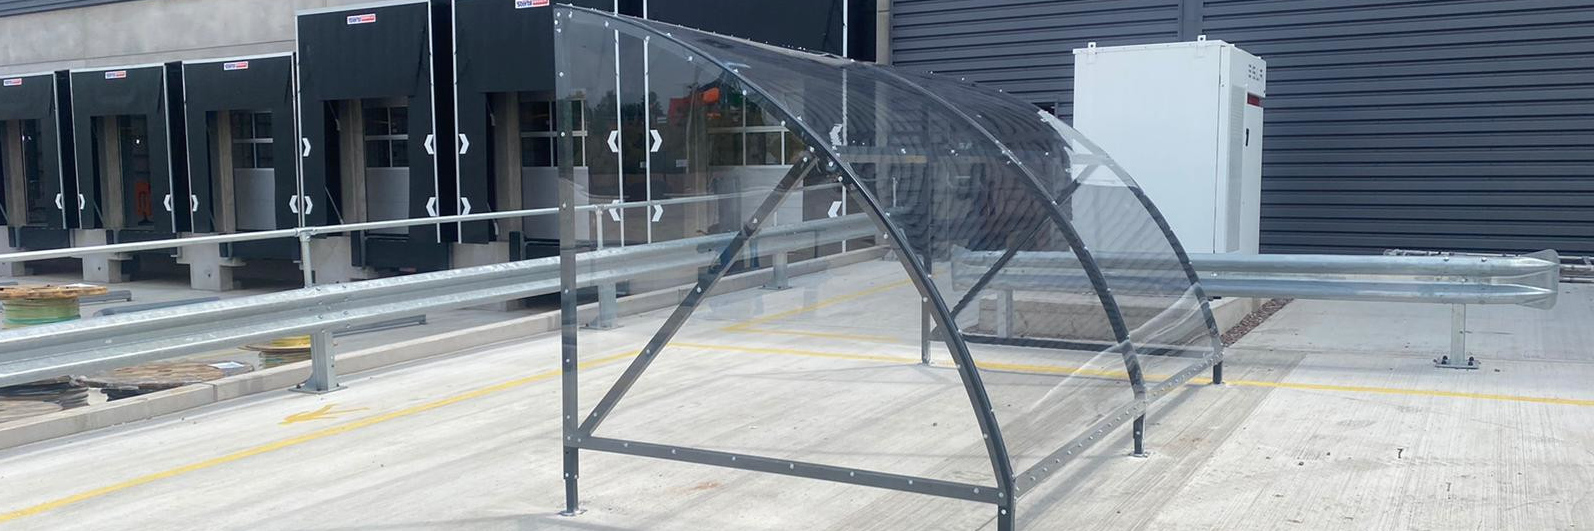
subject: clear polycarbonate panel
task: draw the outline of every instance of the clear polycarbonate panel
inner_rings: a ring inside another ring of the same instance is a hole
[[[603,429],[644,440],[735,451],[770,452],[791,458],[946,479],[990,476],[989,449],[1015,474],[1050,473],[1046,461],[1075,455],[1065,447],[1130,422],[1155,384],[1206,366],[1214,354],[1211,330],[1192,276],[1152,207],[1110,159],[1058,120],[1025,103],[966,83],[900,72],[886,67],[771,47],[663,24],[572,10],[561,28],[585,41],[640,39],[649,52],[650,110],[703,104],[702,123],[664,135],[704,161],[668,153],[662,166],[707,168],[702,183],[680,188],[705,197],[767,188],[793,161],[769,167],[772,140],[796,141],[821,165],[792,190],[751,241],[779,241],[787,230],[805,234],[812,244],[789,252],[791,290],[762,292],[757,281],[723,281],[698,306],[654,366],[674,371],[654,382],[643,376]],[[727,279],[762,272],[773,259],[761,251],[739,253]],[[621,45],[621,81],[595,79],[574,98],[603,99],[602,86],[626,87],[627,60]],[[682,59],[697,78],[661,84],[661,61]],[[734,230],[758,212],[721,209],[720,230]],[[1113,443],[1090,451],[1127,453],[1129,429],[1111,433]],[[570,69],[602,69],[602,60],[585,61],[560,51]],[[633,333],[642,342],[665,322],[661,312]],[[999,428],[1005,446],[986,448],[983,430]],[[959,351],[966,351],[977,369],[961,375]],[[861,232],[829,224],[856,219]],[[687,233],[723,234],[700,224]],[[573,45],[571,53],[605,53]],[[720,251],[727,242],[715,241],[705,252]],[[854,178],[859,189],[840,190]]]
[[[1055,153],[1065,152],[1069,174],[1078,179],[1077,183],[1062,183],[1061,190],[1052,192],[1111,287],[1134,346],[1148,368],[1147,381],[1158,381],[1189,366],[1190,359],[1208,361],[1215,353],[1218,339],[1209,323],[1209,313],[1195,289],[1194,274],[1175,247],[1176,238],[1131,177],[1085,137],[1047,112],[1035,110],[1004,94],[944,77],[904,74],[915,82],[940,96],[990,133],[1036,176],[1057,170]],[[1051,256],[1019,254],[1008,266],[1018,271],[1028,267],[1066,267]]]
[[[680,38],[717,58],[825,140],[886,207],[890,222],[905,233],[908,246],[934,277],[939,293],[950,307],[971,298],[959,311],[956,326],[969,336],[1007,336],[1002,344],[975,342],[971,347],[1017,470],[1026,468],[1135,399],[1127,361],[1119,345],[1134,325],[1122,312],[1110,312],[1102,297],[1109,297],[1110,279],[1093,277],[1075,255],[1076,247],[1089,248],[1086,240],[1117,249],[1137,245],[1156,254],[1155,261],[1176,272],[1179,262],[1163,235],[1137,230],[1149,219],[1143,207],[1110,204],[1111,192],[1097,185],[1074,188],[1090,201],[1054,207],[1050,200],[1071,182],[1066,149],[1043,150],[1022,166],[989,131],[961,111],[958,103],[875,65],[778,49],[653,23],[657,30]],[[1083,204],[1099,219],[1121,219],[1125,232],[1105,237],[1078,235],[1058,225],[1061,220],[1085,215]],[[1017,250],[1026,268],[1012,268],[991,283],[1004,289],[987,288],[967,298],[985,271],[1008,250]],[[1156,315],[1169,306],[1145,300],[1128,310]],[[1021,103],[1011,106],[1039,125],[1038,109]],[[1051,146],[1066,147],[1067,141],[1050,132]],[[1172,290],[1185,291],[1191,286],[1186,278]]]
[[[557,22],[561,99],[572,101],[597,125],[599,114],[621,117],[613,129],[619,149],[589,160],[591,175],[570,171],[582,213],[576,228],[583,247],[578,275],[585,300],[594,300],[607,283],[656,310],[621,320],[612,331],[590,325],[599,316],[585,312],[578,342],[583,361],[643,353],[662,329],[671,335],[633,381],[618,367],[582,371],[581,415],[604,415],[595,437],[730,452],[976,485],[991,493],[996,481],[988,449],[968,393],[942,341],[926,342],[935,325],[925,320],[924,296],[898,253],[889,252],[886,226],[866,210],[862,196],[846,187],[840,165],[812,146],[814,139],[781,106],[698,52],[643,28],[575,9]],[[618,165],[642,167],[651,200],[629,197],[617,209],[595,181],[612,178]],[[617,217],[627,222],[625,247],[598,238],[597,230],[618,226]],[[631,86],[646,86],[644,96],[615,112],[611,101],[631,101],[624,94]],[[699,300],[693,298],[701,279],[714,277],[722,268],[725,272]],[[606,410],[611,387],[622,381],[627,392]],[[690,317],[672,319],[684,299]],[[927,347],[937,364],[922,364]],[[635,226],[651,231],[651,244]]]

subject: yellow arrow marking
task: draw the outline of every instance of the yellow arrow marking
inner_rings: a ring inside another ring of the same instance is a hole
[[[289,425],[301,422],[332,419],[343,414],[366,410],[369,408],[355,408],[351,409],[334,411],[335,404],[330,404],[316,410],[298,413],[287,416],[280,424],[283,425]]]

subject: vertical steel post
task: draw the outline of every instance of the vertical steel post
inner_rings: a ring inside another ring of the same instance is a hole
[[[298,234],[303,284],[307,288],[314,286],[314,281],[311,250],[311,240],[312,236],[308,233],[302,233]]]
[[[1133,424],[1133,457],[1149,457],[1144,447],[1145,415],[1143,414],[1136,418]]]
[[[573,111],[578,111],[581,100],[570,97],[569,54],[563,40],[561,22],[557,15],[562,12],[568,17],[571,12],[561,9],[555,11],[555,46],[557,105],[559,172],[559,202],[561,335],[561,390],[563,470],[565,506],[560,515],[574,516],[580,513],[578,484],[579,474],[579,450],[574,440],[577,433],[578,395],[578,312],[576,267],[577,243],[575,232],[577,214],[576,203],[573,126]],[[601,216],[597,221],[597,230],[601,230]]]
[[[341,388],[337,381],[334,350],[331,330],[323,329],[311,334],[311,373],[308,379],[294,388],[296,391],[312,393],[327,393]],[[309,288],[314,286],[314,278],[311,251],[311,234],[302,232],[298,236],[304,287]]]
[[[772,256],[772,270],[770,280],[762,287],[767,290],[784,290],[790,288],[790,284],[788,272],[788,257],[786,251],[777,251]]]
[[[999,291],[998,295],[996,313],[996,333],[998,337],[1007,338],[1013,337],[1014,321],[1015,317],[1014,304],[1014,292],[1010,289],[1004,289]]]
[[[606,330],[617,328],[617,285],[613,282],[606,282],[598,286],[599,297],[598,302],[598,316],[586,326],[589,328]]]
[[[335,366],[335,351],[331,329],[322,329],[314,332],[310,335],[311,343],[311,374],[307,380],[295,386],[292,390],[298,392],[317,394],[322,394],[338,390],[343,387],[338,384]]]
[[[1466,337],[1469,332],[1466,329],[1466,304],[1452,304],[1451,309],[1451,342],[1449,354],[1433,361],[1438,368],[1477,369],[1479,365],[1476,360],[1467,354]]]

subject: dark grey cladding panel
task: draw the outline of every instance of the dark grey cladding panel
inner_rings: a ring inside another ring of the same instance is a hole
[[[131,0],[0,0],[0,16],[8,16],[47,11],[83,7],[129,1]]]
[[[1091,41],[1104,45],[1164,42],[1197,33],[1235,43],[1269,62],[1261,244],[1267,252],[1375,253],[1388,248],[1521,252],[1553,247],[1565,254],[1594,255],[1594,126],[1594,29],[1594,0],[1496,0],[1481,2],[1398,0],[1106,0],[1093,2],[1016,0],[898,0],[894,3],[891,44],[895,64],[976,80],[1041,104],[1057,102],[1065,115],[1071,107],[1072,49]]]
[[[1594,39],[1594,0],[1505,0],[1465,2],[1302,0],[1269,2],[1206,0],[1203,21],[1205,33],[1237,44],[1268,60],[1270,76],[1264,166],[1263,248],[1279,252],[1376,252],[1388,248],[1524,252],[1553,247],[1565,254],[1594,255],[1594,126]]]
[[[649,0],[648,5],[650,19],[682,25],[716,33],[817,52],[842,55],[843,0],[760,0],[753,2],[742,0]],[[855,16],[866,17],[873,13],[859,13]],[[858,20],[866,22],[867,17]]]
[[[1069,103],[1072,99],[1073,50],[1094,42],[1104,46],[1175,41],[1179,38],[1180,0],[1108,0],[1088,1],[980,0],[897,0],[892,4],[891,37],[891,62],[897,66],[941,74],[987,84],[1037,104]],[[1066,112],[1068,105],[1059,105],[1059,110]]]

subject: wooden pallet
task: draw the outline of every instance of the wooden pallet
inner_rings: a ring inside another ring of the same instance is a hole
[[[26,299],[36,300],[73,299],[88,295],[101,295],[110,291],[106,287],[87,284],[67,284],[61,285],[5,286],[0,288],[0,301]]]

